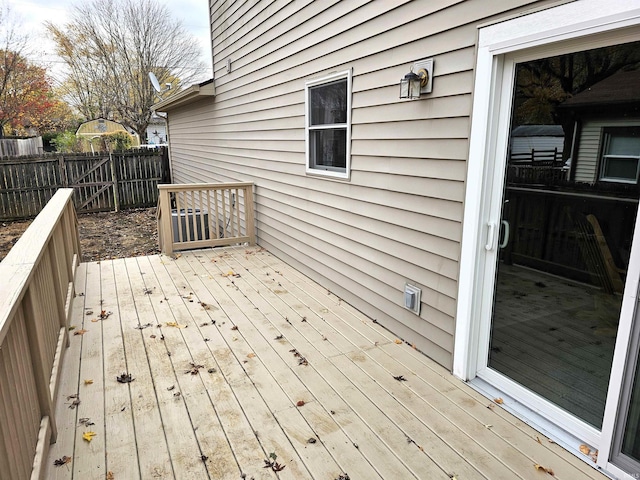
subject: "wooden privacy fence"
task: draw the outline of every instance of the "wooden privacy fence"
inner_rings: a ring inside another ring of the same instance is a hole
[[[253,182],[243,183],[196,184],[171,184],[158,186],[159,194],[157,215],[160,251],[165,254],[170,254],[174,251],[180,250],[238,244],[243,243],[255,244],[254,206],[253,195]]]
[[[0,160],[0,220],[14,220],[32,217],[38,214],[59,188],[74,188],[74,201],[78,212],[91,212],[155,206],[158,198],[157,184],[169,181],[168,158],[166,148],[156,150],[133,150],[115,153],[54,155]]]
[[[24,156],[25,155],[40,155],[43,151],[43,141],[41,136],[36,137],[24,138],[4,138],[0,139],[0,157]]]
[[[62,189],[53,197],[0,264],[0,277],[3,283],[0,289],[0,478],[13,480],[38,479],[44,474],[43,463],[47,456],[48,445],[56,441],[55,400],[63,353],[68,344],[68,324],[74,296],[74,279],[80,256],[80,248],[75,210],[72,201],[73,189]]]

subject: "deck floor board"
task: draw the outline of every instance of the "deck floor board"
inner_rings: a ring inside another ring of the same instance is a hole
[[[487,479],[541,479],[534,462],[554,469],[557,479],[606,478],[569,453],[545,441],[538,444],[536,432],[499,407],[485,408],[489,401],[410,346],[395,342],[395,336],[314,282],[259,247],[230,247],[188,252],[171,257],[150,256],[82,264],[78,271],[72,324],[87,333],[73,336],[65,356],[58,399],[59,441],[50,448],[46,478],[75,479],[105,479],[110,471],[114,478],[219,479],[336,479],[346,472],[350,478]],[[80,417],[91,418],[96,435],[90,443],[81,438],[86,428],[77,424]],[[284,469],[276,473],[263,463],[273,452]],[[69,410],[67,396],[79,392],[81,404]],[[65,455],[72,457],[71,465],[53,466],[53,461]],[[136,380],[123,384],[115,381],[121,373],[130,373]],[[94,322],[101,309],[113,313]],[[403,374],[407,382],[392,378]]]

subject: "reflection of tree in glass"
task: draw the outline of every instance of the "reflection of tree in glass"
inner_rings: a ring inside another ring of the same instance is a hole
[[[585,90],[619,71],[626,70],[635,70],[640,68],[640,41],[625,44],[606,47],[547,58],[518,64],[516,72],[516,84],[513,125],[554,124],[564,125],[566,147],[570,141],[571,120],[559,112],[556,107],[569,98]],[[563,149],[568,154],[569,148]]]

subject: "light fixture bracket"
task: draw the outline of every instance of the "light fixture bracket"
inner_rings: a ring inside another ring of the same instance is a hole
[[[413,69],[421,78],[421,85],[420,92],[421,94],[428,93],[432,93],[433,83],[433,74],[434,62],[433,58],[423,59],[424,60],[416,61],[413,65]]]

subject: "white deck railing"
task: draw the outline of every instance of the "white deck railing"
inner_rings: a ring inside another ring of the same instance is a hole
[[[253,183],[244,183],[194,184],[179,184],[159,185],[159,194],[157,218],[160,249],[165,255],[180,250],[230,245],[242,243],[256,244],[254,217]]]
[[[0,264],[0,478],[16,480],[40,478],[44,471],[42,461],[47,458],[48,446],[56,441],[55,400],[63,352],[68,343],[68,322],[74,295],[74,275],[81,256],[76,215],[72,200],[73,189],[59,189]]]

